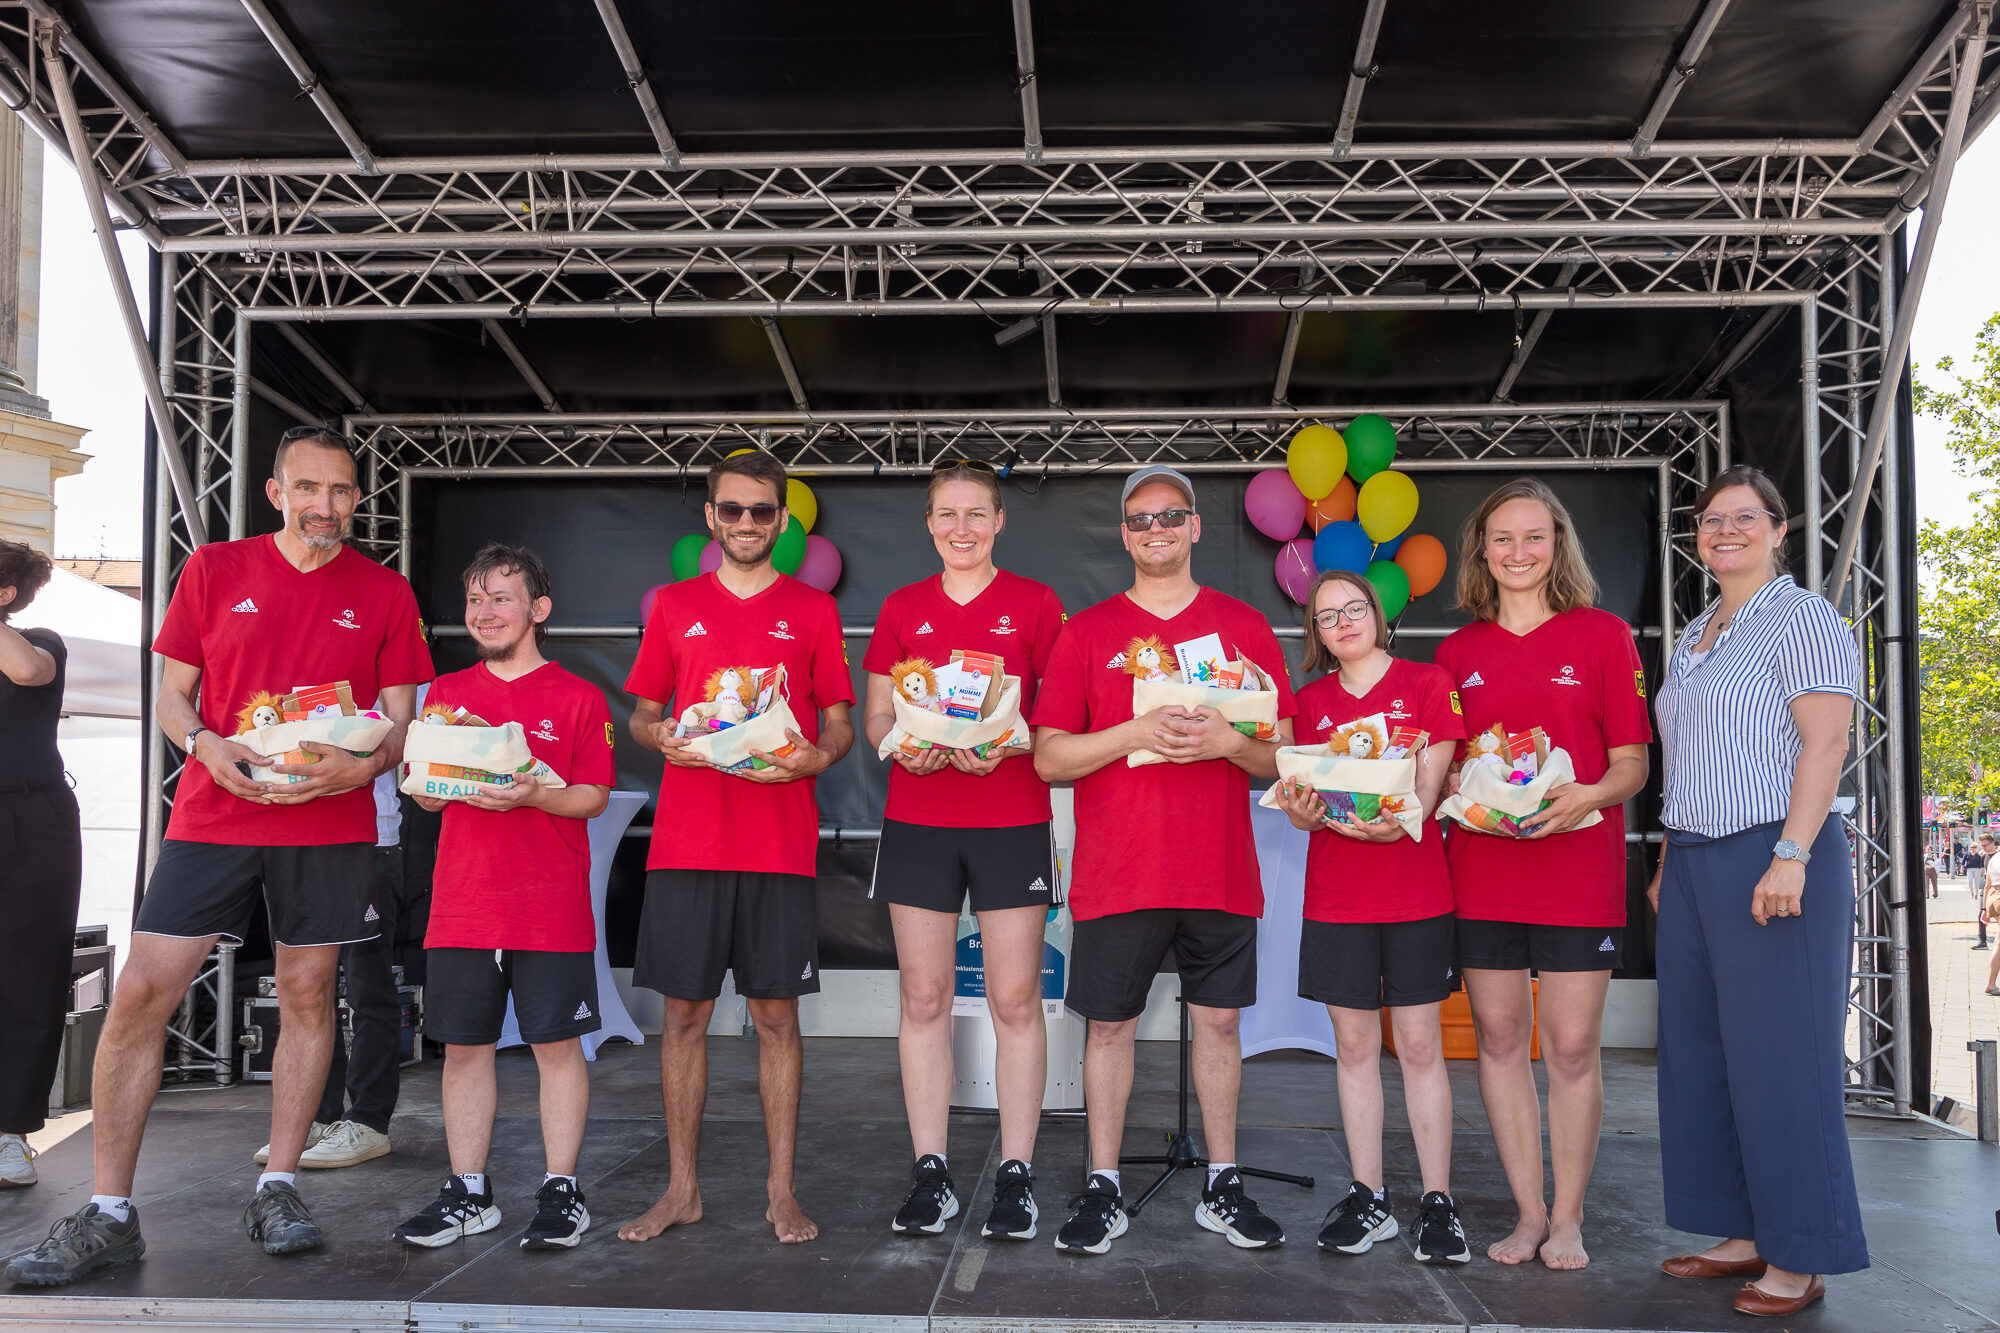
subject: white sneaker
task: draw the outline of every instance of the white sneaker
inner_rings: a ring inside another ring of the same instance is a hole
[[[0,1134],[0,1188],[32,1186],[37,1183],[38,1175],[32,1163],[36,1153],[20,1134]]]
[[[305,1142],[305,1151],[310,1151],[326,1134],[330,1126],[324,1123],[315,1121],[310,1125]],[[268,1142],[254,1154],[254,1161],[260,1165],[267,1165],[270,1157],[270,1145]]]
[[[356,1122],[341,1120],[328,1125],[323,1136],[302,1154],[299,1164],[301,1168],[318,1169],[346,1167],[388,1154],[392,1149],[388,1136]]]

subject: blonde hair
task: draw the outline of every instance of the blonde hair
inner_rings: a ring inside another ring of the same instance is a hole
[[[1497,620],[1499,608],[1498,585],[1487,564],[1484,551],[1487,523],[1499,507],[1520,498],[1540,503],[1549,513],[1553,530],[1553,550],[1550,575],[1543,587],[1543,596],[1550,610],[1556,614],[1596,604],[1600,590],[1585,558],[1569,512],[1545,482],[1526,476],[1504,483],[1487,496],[1461,527],[1456,606],[1484,623]]]
[[[1374,622],[1376,647],[1385,651],[1389,648],[1389,636],[1384,608],[1372,583],[1363,575],[1346,570],[1330,570],[1319,573],[1311,586],[1304,607],[1305,638],[1304,671],[1311,673],[1338,669],[1339,662],[1324,642],[1314,620],[1317,596],[1322,587],[1330,583],[1339,582],[1352,586],[1368,604]]]

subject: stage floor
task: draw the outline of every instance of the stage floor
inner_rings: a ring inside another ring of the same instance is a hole
[[[1062,1256],[1050,1245],[1084,1165],[1081,1120],[1050,1117],[1036,1154],[1043,1233],[1025,1245],[980,1238],[999,1153],[992,1117],[954,1116],[949,1151],[961,1191],[980,1186],[941,1237],[900,1238],[886,1225],[907,1186],[907,1140],[892,1041],[809,1040],[799,1167],[802,1203],[823,1230],[814,1244],[780,1247],[763,1221],[764,1142],[755,1095],[755,1043],[715,1037],[703,1148],[704,1221],[639,1246],[618,1241],[614,1229],[657,1197],[667,1173],[654,1050],[611,1045],[593,1068],[593,1113],[581,1168],[594,1228],[574,1252],[519,1251],[541,1170],[532,1060],[524,1050],[501,1056],[501,1111],[490,1168],[506,1219],[497,1230],[436,1252],[398,1246],[390,1229],[433,1196],[447,1169],[434,1061],[407,1070],[391,1155],[352,1169],[306,1173],[300,1181],[330,1241],[309,1254],[270,1259],[245,1238],[238,1218],[258,1172],[249,1157],[267,1136],[267,1086],[163,1092],[151,1121],[138,1191],[150,1251],[144,1261],[57,1292],[12,1288],[0,1298],[0,1327],[91,1328],[140,1322],[174,1328],[403,1329],[950,1330],[1147,1328],[1201,1330],[1740,1330],[1753,1325],[1728,1307],[1735,1283],[1677,1281],[1658,1274],[1657,1261],[1694,1243],[1663,1226],[1651,1058],[1643,1052],[1607,1053],[1607,1123],[1590,1197],[1590,1269],[1572,1275],[1492,1264],[1483,1250],[1512,1220],[1506,1189],[1481,1115],[1472,1066],[1452,1067],[1459,1121],[1453,1179],[1476,1258],[1461,1270],[1418,1266],[1401,1239],[1356,1259],[1319,1252],[1312,1238],[1348,1182],[1331,1061],[1288,1052],[1246,1063],[1239,1155],[1247,1163],[1316,1176],[1316,1190],[1253,1180],[1252,1193],[1290,1236],[1277,1251],[1241,1252],[1192,1222],[1199,1184],[1184,1174],[1157,1197],[1106,1257]],[[1784,1327],[1833,1333],[2000,1333],[2000,1150],[1895,1121],[1849,1120],[1874,1267],[1834,1282],[1829,1300]],[[39,1187],[0,1194],[0,1253],[24,1249],[89,1196],[88,1128],[43,1154]],[[1155,1152],[1173,1116],[1173,1047],[1143,1042],[1126,1150]],[[1393,1063],[1389,1060],[1389,1183],[1406,1224],[1419,1191]],[[1151,1168],[1127,1168],[1127,1197],[1152,1180]]]

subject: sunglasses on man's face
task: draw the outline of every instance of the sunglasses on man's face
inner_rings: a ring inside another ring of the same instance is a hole
[[[1146,532],[1155,525],[1169,529],[1182,527],[1194,511],[1182,508],[1174,508],[1156,513],[1135,513],[1124,515],[1123,522],[1127,530],[1136,533]]]
[[[747,506],[734,502],[715,502],[712,507],[718,519],[725,525],[732,525],[741,521],[747,513],[754,525],[768,527],[775,523],[782,507],[772,503],[758,503]]]

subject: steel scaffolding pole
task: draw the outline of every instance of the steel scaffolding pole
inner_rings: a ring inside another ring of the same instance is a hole
[[[1355,51],[1333,138],[1333,154],[1336,161],[1351,157],[1360,108],[1367,84],[1378,70],[1373,57],[1387,0],[1368,0],[1357,36]]]
[[[1012,14],[1017,60],[1017,77],[1024,133],[1023,150],[1026,162],[1038,164],[1045,160],[1041,121],[1039,110],[1035,51],[1030,0],[1012,0]]]
[[[681,152],[666,120],[655,91],[633,44],[614,0],[594,0],[600,18],[615,49],[628,86],[638,101],[645,119],[659,149],[661,162],[668,170],[679,170],[682,163]]]
[[[361,174],[368,176],[379,175],[373,153],[325,87],[323,80],[306,59],[264,0],[239,0],[243,7],[288,69],[303,96],[311,101],[348,150]]]
[[[1650,154],[1653,142],[1679,94],[1693,76],[1704,49],[1728,9],[1730,0],[1708,0],[1634,136],[1633,145],[1635,156],[1644,157]]]

